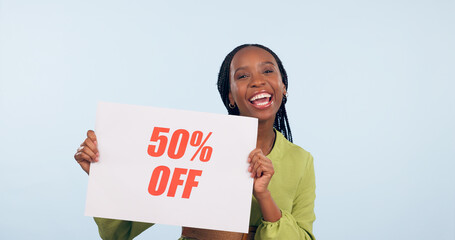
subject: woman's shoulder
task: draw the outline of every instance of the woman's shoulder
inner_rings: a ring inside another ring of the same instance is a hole
[[[312,162],[313,161],[313,157],[310,152],[309,152],[303,148],[298,145],[291,142],[286,139],[280,132],[276,131],[277,134],[276,141],[277,152],[288,161],[292,161],[296,164],[302,164],[307,165],[307,164]]]

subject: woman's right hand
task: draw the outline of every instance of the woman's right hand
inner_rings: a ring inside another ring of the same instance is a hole
[[[99,158],[99,154],[97,146],[97,142],[95,133],[93,130],[89,130],[88,132],[87,130],[87,137],[77,150],[77,151],[74,156],[75,159],[86,173],[89,174],[90,168],[90,163],[94,162],[98,162]]]

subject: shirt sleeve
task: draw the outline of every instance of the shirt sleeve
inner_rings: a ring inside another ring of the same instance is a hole
[[[95,217],[94,220],[98,226],[100,237],[104,240],[130,240],[137,236],[144,231],[155,224],[152,223],[135,222],[129,221],[119,220],[113,219],[99,218]]]
[[[311,155],[305,169],[305,173],[300,180],[293,203],[292,211],[290,212],[281,209],[282,216],[277,222],[270,222],[263,220],[256,231],[255,240],[282,239],[295,239],[314,240],[315,238],[312,232],[312,226],[315,219],[314,207],[315,193],[315,179],[313,159]]]

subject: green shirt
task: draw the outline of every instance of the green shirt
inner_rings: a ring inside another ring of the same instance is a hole
[[[258,228],[256,232],[255,239],[265,240],[268,239],[315,239],[312,233],[312,225],[315,219],[314,209],[315,191],[315,180],[313,158],[310,153],[298,146],[288,141],[280,132],[276,131],[276,137],[275,144],[271,152],[266,156],[272,161],[275,172],[269,184],[268,188],[275,202],[282,212],[282,218],[275,222],[268,222],[263,220],[259,205],[253,195],[252,202],[250,220],[250,226],[257,226]],[[154,224],[150,223],[145,223],[99,218],[95,218],[102,239],[117,239],[121,240],[132,239]]]

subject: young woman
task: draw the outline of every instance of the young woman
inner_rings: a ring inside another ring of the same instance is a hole
[[[259,122],[258,126],[257,147],[250,154],[247,160],[250,164],[248,170],[254,179],[252,203],[250,219],[250,234],[245,234],[190,228],[183,227],[182,239],[221,239],[225,240],[244,239],[314,239],[312,232],[312,225],[315,219],[314,209],[315,191],[315,181],[313,159],[309,153],[293,143],[285,106],[287,99],[287,90],[288,82],[285,70],[278,56],[271,50],[261,45],[253,44],[246,44],[236,48],[228,54],[222,64],[218,78],[218,88],[223,102],[230,114],[253,117],[257,118]],[[102,239],[132,239],[153,224],[99,218],[95,218]],[[76,153],[75,158],[84,170],[89,174],[90,162],[98,161],[98,155],[96,137],[93,131],[88,131],[86,139]]]

